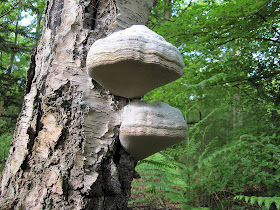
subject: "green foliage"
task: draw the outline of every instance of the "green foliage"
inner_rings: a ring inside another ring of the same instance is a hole
[[[178,203],[182,206],[211,206],[211,210],[214,206],[218,206],[223,209],[226,206],[232,205],[231,200],[227,201],[223,201],[223,196],[231,196],[238,193],[250,194],[253,193],[262,194],[266,196],[280,196],[279,174],[280,150],[277,144],[279,137],[275,134],[268,136],[263,135],[258,137],[247,135],[242,135],[237,139],[226,145],[217,148],[217,139],[213,139],[206,147],[202,153],[199,152],[201,144],[195,137],[198,136],[201,130],[202,123],[195,127],[191,127],[189,134],[191,138],[182,143],[150,157],[140,162],[136,169],[140,172],[143,180],[135,183],[135,185],[144,185],[148,188],[144,192],[152,194],[153,202],[160,198],[167,200],[172,203]],[[207,123],[206,119],[203,123]]]
[[[272,204],[274,203],[277,209],[280,209],[280,197],[264,197],[248,196],[238,195],[233,198],[236,200],[245,200],[246,203],[248,203],[253,206],[256,204],[258,204],[259,207],[265,206],[265,208],[269,210]]]
[[[40,35],[42,17],[45,1],[41,0],[29,0],[25,1],[5,0],[0,2],[0,142],[1,146],[0,151],[0,171],[1,171],[6,158],[16,121],[22,105],[25,88],[26,72],[29,66],[30,54],[33,48],[35,47]]]
[[[24,92],[25,79],[29,61],[30,59],[30,52],[34,47],[34,43],[39,37],[35,34],[39,33],[41,23],[38,19],[39,16],[41,20],[44,7],[42,3],[45,1],[16,1],[8,0],[0,3],[0,69],[0,101],[3,103],[4,109],[11,105],[21,106]],[[30,20],[28,25],[23,21],[29,18]],[[39,22],[36,22],[36,17]],[[1,116],[4,113],[0,113]]]
[[[197,180],[197,166],[193,163],[198,157],[198,151],[200,150],[201,142],[196,142],[195,136],[200,135],[200,131],[198,128],[208,121],[211,116],[216,111],[212,111],[204,120],[189,129],[189,138],[185,141],[164,151],[165,152],[158,153],[141,161],[137,168],[144,180],[151,180],[156,179],[155,181],[141,182],[136,182],[136,185],[147,185],[146,192],[152,192],[155,197],[155,200],[160,197],[172,203],[180,203],[181,208],[189,210],[193,203],[192,201],[195,200],[199,192],[194,190],[198,183]],[[203,205],[203,203],[199,201],[199,205]]]
[[[175,1],[170,5],[166,5],[164,0],[160,0],[155,8],[150,19],[150,28],[162,35],[181,50],[185,63],[185,75],[176,81],[153,91],[144,96],[147,101],[163,101],[181,110],[189,126],[189,130],[186,140],[160,153],[143,160],[137,168],[143,178],[136,184],[146,186],[156,196],[153,201],[158,201],[160,197],[180,204],[181,208],[204,207],[223,209],[229,208],[238,209],[251,208],[247,204],[231,200],[236,195],[266,197],[279,197],[280,187],[279,179],[280,161],[279,139],[280,135],[280,108],[279,48],[280,46],[279,1],[274,0],[270,1],[262,0],[192,1],[183,0]],[[171,19],[165,20],[163,15],[167,11],[171,11]]]
[[[18,115],[20,111],[20,107],[11,105],[4,111],[4,112],[1,118],[0,116],[0,172],[2,171],[7,157],[10,146],[10,143],[13,136],[13,131],[15,127],[15,123]]]
[[[5,133],[1,135],[0,136],[0,173],[3,170],[4,164],[7,158],[8,152],[10,148],[10,143],[12,138],[12,134],[10,133]]]
[[[279,44],[279,1],[272,1],[260,0],[253,2],[250,0],[241,0],[237,1],[211,1],[211,3],[204,1],[178,1],[173,4],[173,15],[171,20],[162,25],[154,11],[151,21],[150,27],[162,35],[169,41],[179,47],[183,54],[186,62],[185,81],[186,89],[191,90],[207,87],[213,89],[221,85],[226,86],[239,88],[246,93],[248,93],[249,97],[275,101],[279,88],[279,58],[278,54]],[[202,90],[199,94],[203,94]]]
[[[213,181],[208,183],[208,186],[215,190],[220,190],[230,188],[233,193],[246,193],[257,186],[260,191],[265,191],[266,196],[280,195],[279,177],[280,167],[279,169],[280,154],[280,150],[277,143],[279,136],[264,136],[256,137],[248,135],[241,135],[239,141],[232,142],[232,144],[213,153],[199,162],[200,170],[204,175],[205,173],[204,179]],[[218,187],[217,184],[209,174],[215,174],[215,180],[224,180],[220,181]]]

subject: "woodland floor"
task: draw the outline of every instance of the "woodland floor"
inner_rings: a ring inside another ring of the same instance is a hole
[[[162,198],[157,198],[157,196],[152,197],[150,193],[146,193],[145,191],[148,187],[144,185],[135,185],[134,182],[136,181],[133,181],[132,186],[132,191],[130,199],[130,204],[128,205],[128,209],[131,210],[157,210],[161,209],[170,210],[177,210],[181,209],[179,205],[180,204],[169,203],[169,201]],[[143,178],[138,180],[138,182],[144,182]],[[144,200],[141,203],[140,200]],[[134,201],[140,201],[138,202],[132,202]]]

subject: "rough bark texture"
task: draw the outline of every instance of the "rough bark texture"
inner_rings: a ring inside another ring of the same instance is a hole
[[[127,27],[133,24],[141,24],[146,23],[153,1],[133,0],[129,1],[123,0],[86,0],[82,1],[72,0],[48,0],[47,4],[43,34],[35,53],[32,55],[23,107],[19,118],[6,165],[2,174],[0,204],[0,209],[126,209],[132,179],[134,172],[133,160],[121,147],[119,141],[119,129],[120,123],[118,110],[128,103],[127,99],[112,95],[98,84],[87,76],[85,63],[88,50],[94,41],[120,29],[119,25]]]

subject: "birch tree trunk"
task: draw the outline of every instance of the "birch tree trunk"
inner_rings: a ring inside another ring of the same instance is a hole
[[[134,172],[133,159],[121,148],[118,137],[120,121],[118,111],[128,103],[128,99],[112,95],[93,80],[87,76],[85,63],[87,53],[93,42],[110,34],[115,30],[128,27],[133,24],[146,24],[154,0],[86,0],[82,1],[74,0],[47,0],[43,33],[36,52],[32,55],[23,107],[17,125],[6,165],[2,174],[0,204],[0,209],[126,209]]]

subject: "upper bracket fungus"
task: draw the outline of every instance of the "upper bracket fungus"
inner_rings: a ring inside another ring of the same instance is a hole
[[[102,85],[105,89],[109,90],[112,94],[129,98],[135,98],[140,97],[153,89],[164,85],[177,79],[183,75],[183,71],[184,63],[181,55],[178,49],[170,43],[166,42],[164,38],[160,36],[143,25],[134,25],[129,28],[116,32],[105,38],[97,40],[91,47],[88,53],[86,62],[89,76]]]
[[[155,1],[153,0],[135,0],[137,1],[117,0],[119,1],[115,1],[117,8],[118,13],[112,27],[114,31],[122,30],[127,28],[131,26],[132,25],[136,25],[145,24],[148,20],[150,12],[151,11]]]
[[[131,103],[123,108],[121,115],[120,140],[121,144],[126,151],[132,155],[135,160],[139,160],[143,159],[172,145],[185,139],[187,129],[187,125],[183,118],[182,114],[178,109],[174,108],[167,104],[161,102],[149,103],[142,101],[131,102]]]

